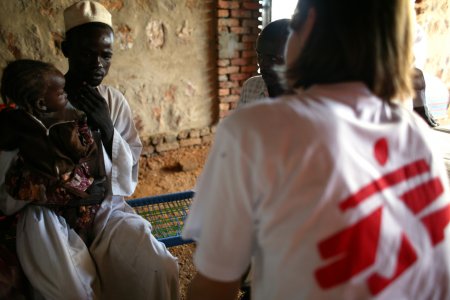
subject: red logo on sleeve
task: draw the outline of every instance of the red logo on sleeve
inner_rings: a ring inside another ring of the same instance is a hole
[[[380,242],[383,207],[381,206],[354,224],[334,234],[319,242],[318,248],[321,259],[333,261],[317,269],[315,273],[315,277],[320,287],[328,289],[338,286],[371,267],[376,262],[378,246]],[[418,160],[397,169],[366,185],[347,198],[340,201],[339,207],[340,211],[346,211],[358,206],[371,196],[397,184],[408,180],[416,176],[430,172],[430,168],[425,160]],[[396,261],[393,274],[387,278],[375,272],[369,275],[367,282],[368,287],[372,295],[376,295],[386,288],[406,271],[418,258],[417,253],[406,234],[402,233],[399,237],[400,241],[400,246],[396,254]],[[406,207],[415,215],[421,212],[443,194],[444,189],[440,178],[433,178],[398,196],[398,200],[403,202]],[[435,246],[444,239],[444,231],[450,221],[450,205],[444,207],[430,213],[420,219],[430,237],[431,245]],[[388,160],[388,147],[387,140],[383,138],[376,142],[374,148],[374,156],[378,163],[383,166]]]

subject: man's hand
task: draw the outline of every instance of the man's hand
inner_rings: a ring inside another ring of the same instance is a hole
[[[414,107],[414,111],[420,115],[428,124],[430,127],[434,127],[439,126],[439,124],[434,118],[426,106],[420,106],[418,107]]]
[[[109,107],[105,100],[95,88],[85,85],[79,91],[79,99],[76,104],[77,108],[85,112],[87,116],[88,122],[91,128],[95,129],[99,129],[101,133],[103,143],[108,154],[111,159],[112,155],[112,144],[114,131],[114,127],[110,116],[110,112]]]

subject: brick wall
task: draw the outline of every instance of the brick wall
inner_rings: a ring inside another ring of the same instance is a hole
[[[245,80],[257,74],[257,65],[255,47],[255,43],[260,30],[261,21],[259,21],[261,5],[258,0],[218,0],[216,5],[217,9],[217,74],[218,78],[217,95],[219,110],[219,119],[226,117],[236,107],[239,97],[241,88]],[[181,147],[210,143],[215,133],[216,125],[199,129],[186,130],[176,134],[161,134],[153,136],[145,143],[143,155],[147,156],[156,153],[178,149]]]
[[[244,81],[257,73],[257,68],[255,46],[255,42],[260,30],[261,21],[259,21],[261,5],[258,0],[218,0],[217,8],[218,24],[218,81],[219,117],[224,118],[235,108],[239,99],[240,90]]]

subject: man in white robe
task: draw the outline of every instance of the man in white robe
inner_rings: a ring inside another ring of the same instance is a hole
[[[7,215],[13,214],[21,210],[17,228],[17,254],[26,275],[35,289],[46,299],[179,299],[177,260],[151,233],[151,224],[136,214],[124,200],[124,196],[132,195],[136,186],[138,177],[138,163],[142,146],[133,121],[131,110],[125,98],[117,89],[100,84],[109,71],[112,54],[112,46],[114,38],[110,14],[102,5],[93,1],[80,1],[65,10],[66,39],[63,44],[63,51],[69,62],[69,69],[66,75],[66,89],[70,102],[76,107],[86,112],[91,127],[100,131],[102,139],[108,185],[107,195],[95,217],[93,228],[93,241],[88,247],[73,229],[69,227],[64,219],[53,211],[45,207],[29,205],[27,201],[14,200],[6,193],[3,185],[5,174],[16,152],[0,152],[0,210]]]

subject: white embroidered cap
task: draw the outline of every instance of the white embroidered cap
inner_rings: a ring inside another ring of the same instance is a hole
[[[93,1],[79,1],[71,6],[64,10],[64,14],[65,30],[66,32],[75,27],[85,24],[89,23],[98,22],[108,25],[112,28],[112,18],[110,13],[104,6],[97,2]]]

